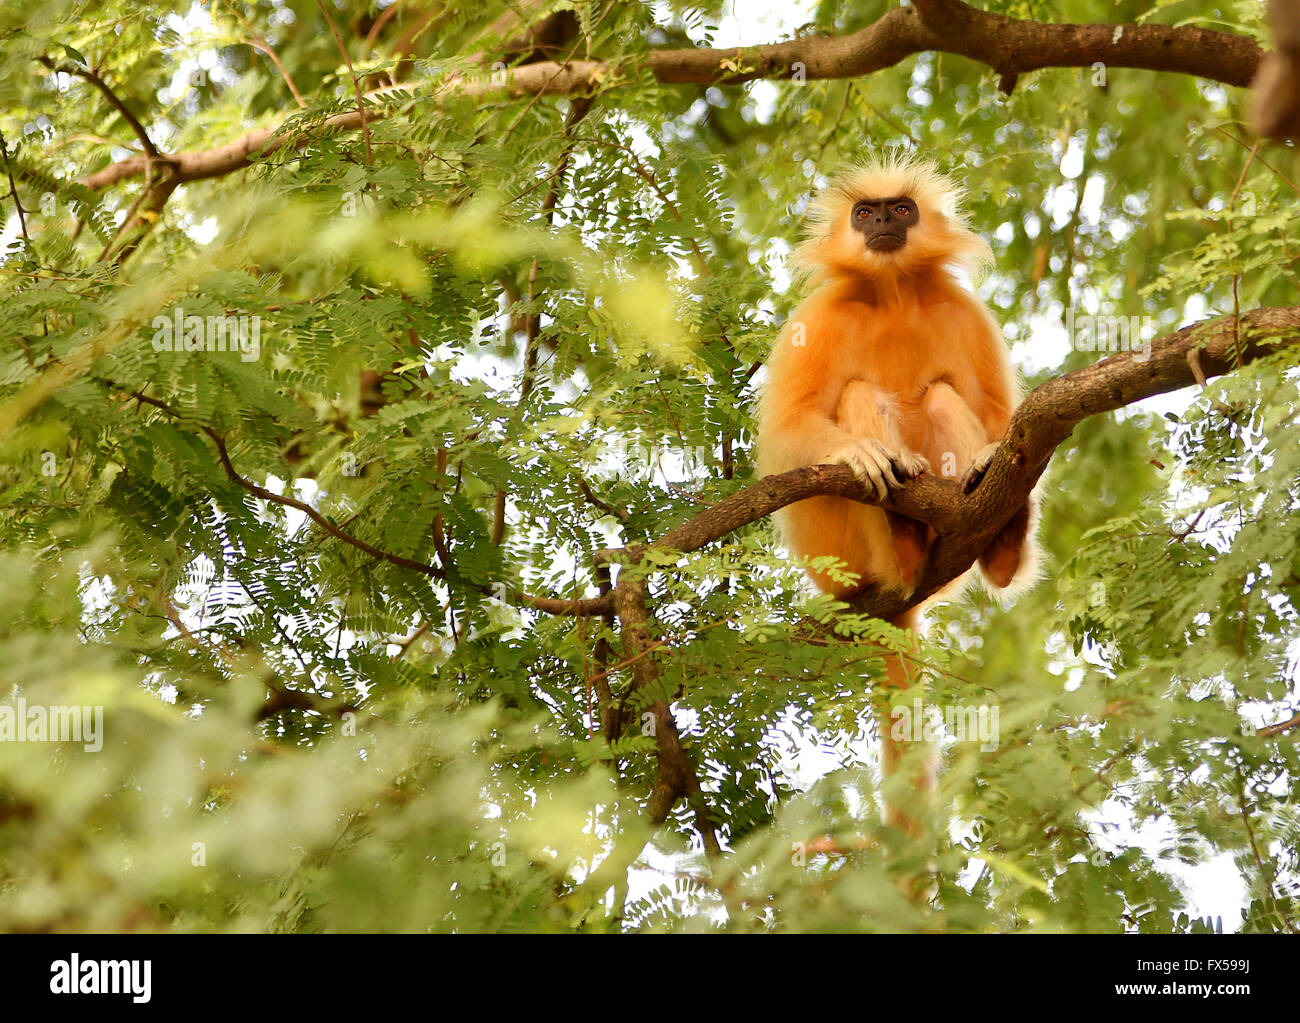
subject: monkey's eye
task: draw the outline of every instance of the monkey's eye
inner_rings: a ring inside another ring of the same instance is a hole
[[[859,206],[854,212],[855,219],[864,220],[870,215],[870,208],[865,206]]]
[[[910,206],[906,204],[898,204],[895,208],[895,213],[901,216],[905,216],[910,215],[912,211]]]

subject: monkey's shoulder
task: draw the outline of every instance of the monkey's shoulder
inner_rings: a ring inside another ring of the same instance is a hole
[[[852,335],[867,340],[877,336],[897,336],[901,334],[931,335],[961,333],[974,337],[996,335],[999,331],[989,311],[973,296],[957,294],[929,301],[877,302],[853,299],[801,307],[791,316],[791,323],[803,324],[812,333],[841,339]]]

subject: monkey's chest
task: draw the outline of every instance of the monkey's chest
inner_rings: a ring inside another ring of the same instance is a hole
[[[945,381],[968,401],[978,400],[979,385],[976,370],[963,345],[947,343],[949,339],[935,333],[907,330],[860,345],[854,355],[842,368],[842,387],[856,380],[864,381],[880,391],[900,411],[919,408],[926,390],[937,381]]]
[[[925,394],[937,382],[947,383],[970,408],[980,408],[983,401],[978,375],[970,354],[976,346],[962,335],[960,319],[931,316],[920,316],[904,322],[885,325],[864,323],[862,332],[847,345],[840,383],[846,391],[859,382],[868,384],[878,403],[880,416],[892,421],[911,447],[918,448],[926,431]]]

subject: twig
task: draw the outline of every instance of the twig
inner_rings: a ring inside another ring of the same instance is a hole
[[[16,186],[9,157],[9,153],[2,133],[0,133],[0,154],[3,158],[10,188],[10,194],[13,199],[19,220],[21,233],[24,240],[30,244],[25,218],[25,212],[22,206]]]
[[[125,104],[94,70],[73,65],[56,65],[49,57],[41,56],[37,60],[51,70],[83,78],[96,87],[119,113],[138,138],[148,157],[157,158],[161,155],[149,137],[142,124]]]
[[[1290,718],[1272,725],[1257,728],[1254,734],[1257,736],[1262,736],[1267,737],[1282,734],[1292,729],[1300,726],[1300,714],[1297,714]]]
[[[356,96],[360,127],[363,135],[366,165],[371,166],[373,161],[370,132],[364,100],[359,81],[350,57],[332,18],[322,0],[317,0],[317,4],[331,31],[341,54],[349,71]]]

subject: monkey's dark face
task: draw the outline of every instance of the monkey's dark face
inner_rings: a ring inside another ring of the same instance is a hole
[[[920,222],[920,211],[915,201],[906,195],[891,198],[863,199],[853,205],[850,216],[851,227],[862,234],[867,248],[876,252],[886,253],[898,251],[906,245],[908,231]]]
[[[886,281],[942,269],[973,268],[991,257],[988,246],[967,228],[959,210],[960,189],[923,158],[893,154],[846,171],[823,188],[809,210],[808,231],[796,255],[797,266],[816,280],[832,277]]]

